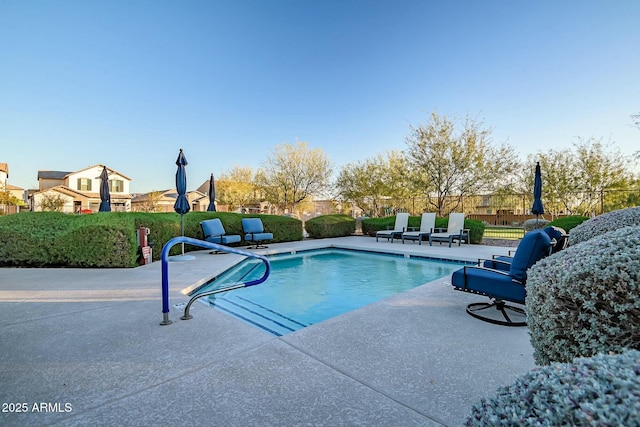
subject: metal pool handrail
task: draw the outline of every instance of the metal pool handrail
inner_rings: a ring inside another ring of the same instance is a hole
[[[265,272],[261,278],[243,283],[236,283],[232,286],[225,288],[196,295],[189,301],[181,318],[186,320],[191,318],[188,311],[192,303],[197,299],[204,296],[239,288],[253,286],[264,282],[268,277],[270,273],[270,263],[266,257],[255,253],[205,241],[182,236],[178,236],[169,240],[164,246],[161,253],[162,271],[162,306],[163,320],[159,325],[168,325],[173,322],[169,319],[169,299],[168,276],[169,252],[172,247],[179,243],[187,243],[194,246],[198,246],[223,252],[232,253],[262,260],[266,267]]]

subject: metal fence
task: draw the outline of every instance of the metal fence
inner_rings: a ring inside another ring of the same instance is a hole
[[[408,212],[412,215],[419,215],[423,212],[435,212],[442,217],[448,216],[451,212],[464,212],[468,217],[484,221],[488,224],[503,226],[520,226],[528,219],[536,218],[529,213],[534,200],[532,194],[502,193],[459,196],[448,196],[440,199],[433,197],[387,198],[368,203],[367,199],[358,203],[334,203],[337,208],[334,213],[345,213],[356,217],[360,216],[379,217],[394,215],[398,212]],[[628,207],[640,206],[640,189],[626,189],[591,192],[585,191],[559,195],[551,193],[543,194],[542,198],[545,209],[544,218],[550,220],[569,215],[595,216],[603,213]]]

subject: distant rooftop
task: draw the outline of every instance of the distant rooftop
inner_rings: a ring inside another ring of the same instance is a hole
[[[71,173],[72,172],[58,171],[49,171],[39,170],[38,173],[38,180],[43,179],[52,179],[61,180]]]

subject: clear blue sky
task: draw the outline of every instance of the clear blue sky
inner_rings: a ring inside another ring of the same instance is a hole
[[[231,0],[173,1],[151,0],[0,0],[0,162],[10,163],[9,184],[35,189],[38,170],[78,170],[100,162],[132,178],[133,193],[174,187],[175,163],[180,147],[185,149],[189,190],[237,165],[257,168],[277,144],[304,141],[312,148],[321,148],[337,168],[391,149],[405,150],[410,125],[425,124],[432,110],[450,116],[478,118],[493,130],[494,142],[509,142],[525,157],[539,150],[569,148],[576,137],[610,139],[626,155],[638,150],[640,131],[632,126],[630,115],[640,113],[640,0],[593,1],[444,0]]]

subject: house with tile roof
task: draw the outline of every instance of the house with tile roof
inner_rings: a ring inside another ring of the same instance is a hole
[[[174,207],[178,194],[176,189],[156,191],[134,195],[131,204],[131,210],[138,212],[174,212]],[[191,211],[206,211],[208,204],[208,199],[206,195],[196,189],[195,191],[188,191],[186,195],[191,207]]]
[[[100,196],[100,178],[104,165],[98,164],[75,172],[44,170],[38,170],[38,180],[39,186],[38,190],[30,195],[30,207],[32,211],[42,211],[46,200],[54,198],[61,201],[63,212],[72,213],[87,212],[97,212],[101,201]],[[130,178],[119,172],[107,167],[109,182],[111,208],[112,212],[127,212],[131,210]]]

